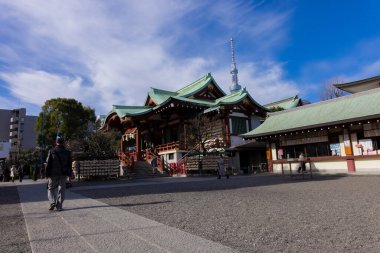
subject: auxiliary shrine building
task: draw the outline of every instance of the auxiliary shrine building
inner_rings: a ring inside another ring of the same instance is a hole
[[[307,158],[307,170],[329,173],[368,172],[380,172],[380,75],[368,79],[336,85],[336,87],[353,94],[321,102],[283,111],[269,113],[263,124],[242,136],[246,140],[257,140],[267,144],[267,157],[270,171],[278,173],[296,171],[298,166],[297,159],[302,152]]]

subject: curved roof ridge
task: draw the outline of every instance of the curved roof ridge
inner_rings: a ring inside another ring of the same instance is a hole
[[[380,75],[376,76],[375,76],[359,80],[350,82],[342,83],[338,84],[334,84],[334,86],[338,88],[342,88],[344,87],[353,85],[374,80],[380,79]]]
[[[279,111],[268,113],[268,117],[269,115],[273,115],[280,114],[290,112],[292,111],[305,109],[310,107],[319,106],[324,104],[335,103],[340,101],[341,100],[349,99],[357,97],[364,96],[370,93],[375,93],[380,92],[380,87],[375,89],[360,92],[343,96],[337,98],[321,101],[314,103],[304,105],[300,107],[292,108],[287,110]]]
[[[236,92],[232,93],[231,93],[219,98],[215,99],[215,103],[218,103],[220,101],[236,96],[241,94],[241,91]]]
[[[234,103],[239,102],[247,97],[257,106],[265,111],[269,111],[268,109],[263,106],[254,99],[252,97],[246,89],[245,88],[243,89],[225,96],[215,100],[215,105],[218,105],[223,104],[223,101],[229,99],[236,97],[237,97],[237,99],[229,103]]]
[[[294,100],[298,98],[299,98],[297,93],[296,95],[286,98],[276,101],[263,105],[263,106],[268,107],[272,106],[273,105],[279,104],[280,103],[289,101]]]
[[[205,75],[201,77],[195,81],[178,90],[177,89],[177,94],[179,94],[184,90],[197,83],[202,82],[200,81],[207,79],[205,78],[211,77],[211,73],[210,72]]]
[[[177,96],[181,96],[183,97],[190,96],[198,92],[211,82],[213,82],[213,83],[222,94],[225,95],[225,93],[220,87],[215,80],[210,72],[209,73],[205,75],[197,80],[182,88],[177,91]]]
[[[125,105],[113,105],[113,109],[130,109],[128,108],[135,109],[144,109],[153,108],[150,106],[141,106]]]
[[[175,92],[159,89],[151,87],[149,88],[148,94],[145,100],[145,104],[147,103],[149,98],[151,98],[156,104],[160,104],[165,101],[168,97],[175,96],[178,94]]]
[[[150,87],[150,89],[148,93],[152,92],[156,93],[157,90],[159,93],[170,93],[174,95],[175,94],[176,96],[177,92],[170,91],[156,88],[152,87]]]

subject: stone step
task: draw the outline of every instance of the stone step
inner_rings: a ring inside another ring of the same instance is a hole
[[[169,176],[166,172],[162,173],[158,172],[155,174],[153,174],[153,171],[151,166],[149,162],[145,161],[136,161],[134,165],[134,173],[132,173],[132,177],[135,178],[142,178],[161,177],[167,177]]]

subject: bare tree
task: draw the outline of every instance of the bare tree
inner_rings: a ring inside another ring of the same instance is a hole
[[[345,93],[341,90],[335,87],[336,84],[339,84],[344,83],[343,79],[339,77],[335,77],[327,81],[325,85],[323,87],[320,98],[322,101],[332,99],[343,96],[344,94]]]
[[[273,112],[285,110],[283,107],[279,106],[273,106],[268,109],[272,110],[270,111]]]

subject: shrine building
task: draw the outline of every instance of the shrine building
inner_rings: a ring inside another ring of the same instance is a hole
[[[325,101],[278,112],[268,113],[266,120],[260,126],[241,136],[248,141],[253,140],[264,142],[267,146],[267,157],[270,170],[276,173],[293,172],[297,171],[298,163],[298,158],[301,152],[305,155],[307,168],[309,172],[334,173],[380,173],[380,75],[367,79],[336,85],[336,87],[352,94]]]
[[[163,171],[169,168],[181,168],[183,174],[190,170],[210,169],[215,170],[216,163],[215,154],[226,154],[227,150],[244,143],[243,139],[240,135],[250,131],[260,125],[269,110],[255,101],[247,91],[238,84],[237,70],[234,57],[233,41],[231,38],[232,58],[231,72],[232,78],[232,84],[229,95],[223,91],[210,73],[209,73],[192,83],[176,91],[171,91],[154,88],[149,89],[144,105],[140,106],[115,105],[106,117],[103,128],[121,131],[123,135],[120,141],[120,158],[125,165],[131,167],[135,161],[151,161],[154,157],[158,158],[159,169]],[[226,160],[228,166],[240,169],[240,156],[235,156]],[[253,148],[259,151],[265,161],[265,147],[261,144]]]

